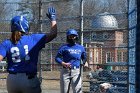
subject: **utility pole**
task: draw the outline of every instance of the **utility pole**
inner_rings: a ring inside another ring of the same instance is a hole
[[[83,44],[83,0],[81,0],[80,3],[80,42],[82,46]]]
[[[39,0],[39,23],[40,27],[39,25],[40,29],[39,27],[40,32],[42,32],[42,12],[43,14],[42,9],[42,0]]]
[[[81,0],[80,3],[80,42],[82,46],[83,44],[83,0]],[[83,63],[81,59],[81,63],[79,64],[81,64],[80,68],[80,72],[82,81],[83,81]],[[83,90],[82,89],[82,91],[83,91]]]

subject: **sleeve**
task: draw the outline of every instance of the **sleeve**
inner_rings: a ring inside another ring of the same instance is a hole
[[[0,55],[4,57],[6,56],[6,50],[3,44],[0,44]]]
[[[46,39],[46,34],[32,34],[33,39],[35,43],[38,47],[40,49],[44,48],[45,47]]]
[[[81,58],[83,62],[83,64],[85,64],[87,60],[87,56],[86,53],[85,48],[83,48],[83,52],[82,53]]]
[[[61,64],[63,60],[63,56],[62,52],[63,52],[62,48],[60,48],[57,53],[56,58],[55,56],[55,61],[60,64]]]

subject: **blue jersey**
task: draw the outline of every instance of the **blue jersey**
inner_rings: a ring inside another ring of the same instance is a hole
[[[74,66],[79,67],[81,62],[81,58],[82,59],[84,64],[86,60],[86,53],[84,47],[78,44],[73,45],[73,46],[69,44],[66,44],[61,47],[60,48],[58,51],[58,52],[55,58],[56,62],[60,63],[61,65],[62,62],[71,63],[71,66],[74,67]]]
[[[23,35],[20,40],[19,40],[17,44],[13,44],[10,40],[7,40],[3,41],[1,45],[0,46],[0,55],[2,55],[2,56],[7,58],[8,67],[7,68],[8,72],[23,73],[36,73],[37,71],[37,65],[39,52],[44,46],[45,48],[46,34],[33,34],[31,35]]]

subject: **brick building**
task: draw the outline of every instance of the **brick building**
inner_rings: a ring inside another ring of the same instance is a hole
[[[85,33],[83,33],[88,35],[92,38],[85,38],[84,41],[86,42],[85,45],[87,48],[88,60],[89,65],[90,63],[90,68],[93,70],[97,69],[97,65],[94,64],[103,65],[109,62],[127,62],[127,30],[119,28],[118,25],[118,23],[115,17],[114,16],[109,14],[110,13],[105,12],[97,16],[93,19],[92,24],[93,30]],[[106,66],[107,69],[120,69],[121,67]]]

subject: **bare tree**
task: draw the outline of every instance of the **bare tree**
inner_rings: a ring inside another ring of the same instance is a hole
[[[7,11],[7,6],[8,8],[7,1],[8,0],[1,0],[0,3],[0,16],[1,18],[5,18]]]
[[[60,27],[60,31],[64,31],[66,29],[71,27],[79,29],[79,25],[80,20],[77,18],[80,18],[80,6],[81,0],[53,0],[48,1],[42,0],[41,4],[41,8],[39,6],[39,0],[38,1],[32,0],[23,0],[21,1],[25,3],[21,3],[19,7],[25,9],[21,11],[21,14],[28,13],[25,15],[30,16],[27,18],[31,19],[31,20],[34,25],[32,29],[37,30],[39,26],[38,23],[40,21],[38,21],[40,17],[39,16],[39,7],[41,10],[42,8],[42,17],[43,21],[47,22],[45,24],[49,23],[46,17],[47,8],[50,6],[54,6],[57,10],[57,20],[58,18],[60,22],[61,20],[61,24],[59,24],[61,28]],[[84,16],[91,16],[91,18],[101,13],[108,12],[112,14],[123,13],[121,12],[126,12],[127,2],[127,0],[83,0],[84,5],[83,9],[84,13]],[[44,26],[43,29],[46,31],[48,27]],[[88,22],[85,24],[90,25],[91,22]],[[87,20],[85,21],[89,21],[91,20]],[[35,24],[36,23],[38,24]]]
[[[30,29],[32,32],[37,31],[35,32],[39,31],[39,26],[38,22],[39,18],[39,2],[35,2],[34,0],[21,0],[23,1],[19,2],[19,8],[16,10],[20,12],[20,15],[26,16],[28,19],[30,23]]]

